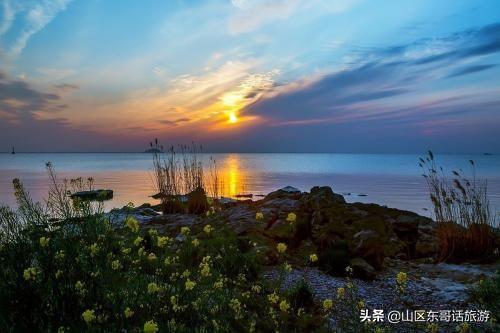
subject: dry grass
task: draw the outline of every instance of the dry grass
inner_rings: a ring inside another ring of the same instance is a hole
[[[474,161],[469,160],[471,171],[471,178],[467,177],[463,170],[455,170],[451,172],[451,177],[447,177],[442,167],[437,166],[433,153],[430,150],[425,158],[420,158],[419,166],[423,169],[434,211],[435,218],[438,223],[438,236],[440,243],[439,261],[481,260],[490,258],[494,255],[495,245],[494,229],[498,227],[494,214],[492,214],[487,194],[487,181],[476,178]]]
[[[205,170],[202,146],[198,146],[193,143],[190,145],[180,145],[177,150],[173,146],[165,151],[156,138],[150,147],[154,148],[153,157],[153,176],[156,189],[165,213],[177,213],[185,211],[181,201],[182,196],[186,195],[200,189],[207,193],[213,198],[217,198],[221,195],[222,183],[219,176],[216,160],[211,157],[207,172]]]

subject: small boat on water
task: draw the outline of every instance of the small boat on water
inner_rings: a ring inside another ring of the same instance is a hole
[[[15,154],[15,150],[13,145],[12,147],[12,151],[11,154]]]

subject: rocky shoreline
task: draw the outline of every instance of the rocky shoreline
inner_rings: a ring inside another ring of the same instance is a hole
[[[231,230],[254,247],[260,254],[267,268],[264,274],[272,278],[276,276],[279,261],[276,244],[283,241],[288,247],[286,260],[294,267],[287,277],[284,287],[304,278],[309,284],[317,301],[333,297],[337,288],[346,283],[342,274],[346,266],[353,268],[354,277],[361,297],[365,300],[367,307],[389,309],[398,308],[398,301],[395,296],[395,277],[398,272],[406,272],[408,277],[408,294],[412,294],[411,307],[431,310],[450,309],[467,309],[473,306],[468,300],[468,289],[482,279],[493,276],[495,271],[500,268],[500,264],[435,264],[438,251],[438,241],[436,233],[436,222],[429,218],[410,212],[373,204],[347,203],[342,195],[334,193],[330,187],[314,187],[308,192],[302,192],[292,187],[286,187],[269,194],[259,200],[223,200],[215,210],[208,214],[161,214],[160,207],[146,204],[136,208],[126,207],[109,212],[110,220],[118,226],[128,216],[133,216],[139,221],[143,229],[155,229],[160,233],[179,237],[181,228],[187,226],[194,230],[201,229],[207,224],[222,226]],[[311,267],[307,257],[312,253],[318,253],[318,264]],[[297,217],[292,223],[288,217],[291,212]],[[258,212],[263,218],[257,218]]]

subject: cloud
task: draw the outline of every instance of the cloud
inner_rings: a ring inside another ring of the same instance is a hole
[[[500,23],[490,24],[479,29],[473,29],[461,32],[448,37],[439,39],[432,41],[435,44],[439,43],[445,45],[442,51],[416,60],[415,64],[427,64],[446,61],[450,62],[495,53],[500,51]]]
[[[444,88],[437,83],[442,79],[493,69],[497,65],[481,63],[481,58],[476,59],[475,54],[494,54],[496,49],[484,45],[495,45],[497,25],[492,25],[480,29],[464,31],[438,40],[421,40],[403,45],[380,49],[365,49],[357,50],[353,61],[340,67],[340,70],[311,79],[306,79],[288,84],[275,86],[259,100],[243,109],[242,113],[249,115],[256,115],[264,119],[260,126],[271,128],[277,133],[282,131],[287,132],[286,127],[294,128],[316,126],[323,127],[328,124],[336,129],[345,127],[360,128],[364,127],[371,132],[378,132],[380,136],[385,136],[387,131],[400,131],[406,128],[409,132],[432,135],[440,128],[449,131],[459,128],[470,128],[475,121],[486,125],[484,119],[500,122],[500,115],[497,111],[500,105],[497,98],[498,90],[489,91],[485,88],[476,91],[475,87]],[[421,61],[432,57],[441,56],[444,60],[450,52],[454,53],[454,62],[444,62],[437,65],[432,61]],[[433,93],[427,92],[435,85],[440,88]],[[436,45],[446,44],[446,51]],[[466,61],[467,65],[462,67],[459,60]],[[429,55],[433,50],[437,55]]]
[[[14,121],[35,117],[36,112],[52,112],[61,108],[59,106],[53,104],[57,102],[61,99],[59,95],[52,93],[42,93],[32,88],[26,81],[18,80],[9,80],[6,74],[2,73],[0,75],[0,117],[4,116],[4,118]]]
[[[236,8],[236,13],[229,19],[229,29],[232,34],[239,34],[254,31],[266,25],[287,19],[293,15],[298,13],[302,13],[307,10],[314,9],[318,9],[323,13],[340,13],[350,8],[356,1],[352,0],[339,0],[335,1],[321,0],[231,0],[232,5]]]
[[[6,0],[2,2],[2,6],[3,16],[1,20],[0,21],[0,37],[8,31],[12,25],[15,15],[15,11],[8,0]]]
[[[172,120],[160,120],[159,123],[166,125],[172,126],[176,126],[181,123],[188,122],[190,121],[190,118],[178,118],[180,119]]]
[[[55,87],[58,91],[65,92],[66,92],[79,89],[79,86],[74,84],[62,83],[60,84],[55,85]]]
[[[17,15],[22,16],[20,20],[23,25],[16,35],[13,43],[9,46],[7,51],[10,55],[15,56],[19,55],[26,46],[29,40],[32,36],[40,31],[56,17],[60,12],[64,11],[72,0],[46,0],[39,2],[28,1],[23,3],[16,2],[12,2],[8,0],[4,0],[3,7],[4,13],[4,17],[0,26],[0,37],[11,29]]]
[[[487,70],[497,66],[496,64],[485,64],[481,65],[478,65],[468,66],[455,71],[446,77],[451,78],[465,75],[479,72]]]

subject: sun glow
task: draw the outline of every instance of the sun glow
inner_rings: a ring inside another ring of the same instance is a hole
[[[229,123],[236,123],[238,120],[238,118],[234,112],[230,112],[229,114],[229,118],[228,119]]]

